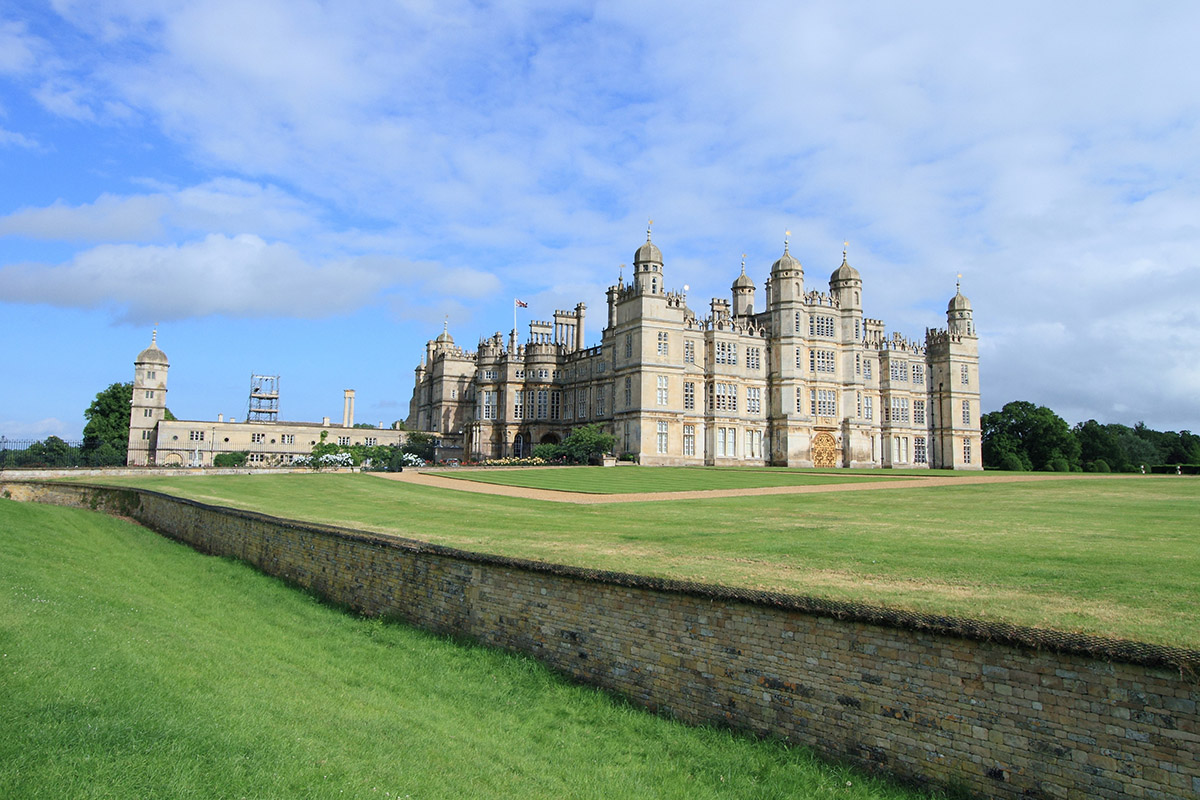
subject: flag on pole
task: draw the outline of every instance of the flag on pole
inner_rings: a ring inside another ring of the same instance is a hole
[[[528,304],[523,301],[518,299],[514,299],[514,307],[527,308]]]

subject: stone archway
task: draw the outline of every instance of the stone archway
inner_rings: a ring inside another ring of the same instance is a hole
[[[837,467],[838,457],[837,447],[834,437],[825,431],[814,436],[812,447],[812,454],[814,467],[828,468]]]
[[[546,433],[541,437],[540,442],[542,444],[560,444],[560,439],[558,435],[554,433]]]

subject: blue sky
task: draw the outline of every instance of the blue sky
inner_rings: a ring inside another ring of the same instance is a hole
[[[942,325],[958,272],[977,313],[985,411],[1017,398],[1048,405],[1070,422],[1088,420],[1200,430],[1200,270],[1200,5],[1192,3],[828,3],[308,2],[304,0],[0,3],[0,375],[0,433],[12,438],[81,435],[83,409],[105,385],[132,378],[132,361],[155,327],[171,362],[169,405],[180,418],[244,417],[251,373],[280,374],[282,417],[301,421],[340,416],[342,388],[356,388],[358,420],[387,423],[406,417],[414,367],[445,319],[460,346],[512,327],[512,298],[529,302],[519,325],[586,301],[588,344],[597,343],[605,320],[604,291],[640,244],[650,217],[670,288],[688,286],[692,308],[728,294],[743,255],[760,290],[787,230],[811,287],[823,289],[848,239],[850,260],[864,275],[864,311],[908,337]]]

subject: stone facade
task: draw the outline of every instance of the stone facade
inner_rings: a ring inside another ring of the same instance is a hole
[[[247,464],[252,467],[289,466],[296,458],[309,455],[320,441],[348,445],[395,445],[405,443],[407,433],[398,429],[354,428],[354,391],[347,389],[344,393],[342,425],[333,425],[327,417],[321,423],[256,420],[174,420],[165,420],[169,359],[157,345],[157,330],[150,345],[135,358],[127,466],[211,467],[215,456],[224,453],[248,452]]]
[[[1004,798],[1195,798],[1200,791],[1200,652],[868,608],[824,601],[577,569],[475,554],[388,536],[296,523],[137,490],[0,480],[2,496],[103,510],[126,516],[203,551],[233,557],[365,613],[399,617],[422,627],[533,655],[558,670],[689,722],[722,724],[777,737],[919,784],[957,788],[973,796]]]
[[[407,427],[434,433],[469,459],[529,455],[536,443],[560,441],[575,426],[597,422],[616,437],[616,453],[636,456],[640,463],[660,465],[768,465],[810,467],[889,467],[981,469],[978,342],[970,302],[959,291],[949,303],[946,329],[928,331],[920,341],[885,332],[884,322],[863,316],[863,280],[845,258],[829,279],[828,291],[806,290],[802,265],[784,248],[765,285],[765,310],[756,311],[755,285],[743,268],[731,288],[733,300],[712,299],[706,318],[697,317],[682,292],[667,291],[662,253],[648,235],[635,254],[632,282],[619,281],[607,290],[607,321],[598,346],[584,347],[585,305],[554,312],[553,321],[531,322],[528,342],[520,344],[514,328],[506,344],[500,333],[481,341],[473,353],[457,346],[447,330],[429,343],[416,375]]]

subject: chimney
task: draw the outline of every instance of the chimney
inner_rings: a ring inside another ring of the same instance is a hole
[[[344,394],[343,427],[348,428],[352,427],[354,423],[354,405],[355,391],[352,389],[345,389]]]

